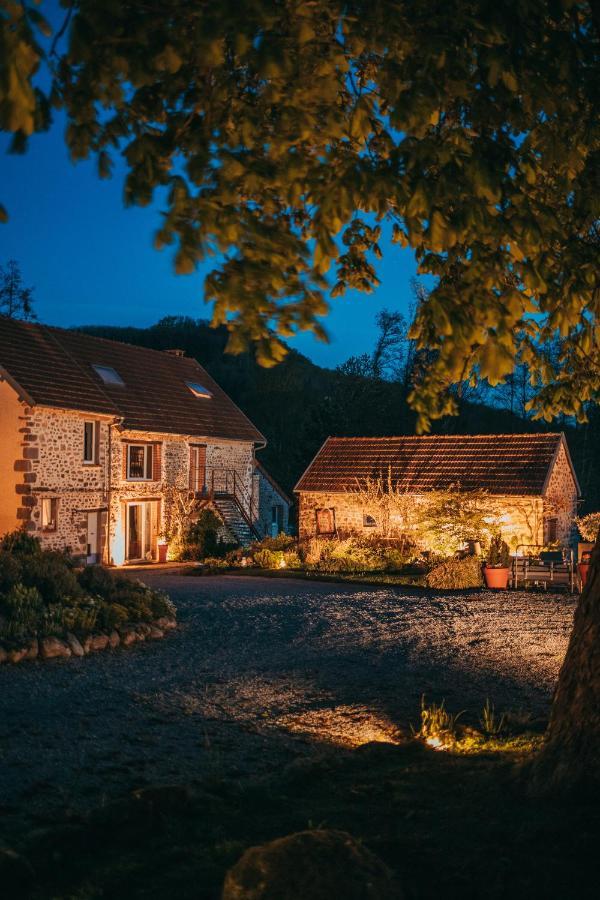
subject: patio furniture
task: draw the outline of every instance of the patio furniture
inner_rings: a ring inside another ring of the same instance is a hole
[[[545,550],[542,545],[518,545],[517,550],[517,555],[512,558],[511,585],[513,589],[533,587],[542,587],[544,590],[558,588],[568,589],[572,594],[578,585],[578,579],[575,566],[573,549],[563,548],[556,550]]]

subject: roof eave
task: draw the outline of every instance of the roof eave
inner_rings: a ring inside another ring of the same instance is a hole
[[[293,489],[293,493],[300,493],[303,489],[299,487],[304,479],[316,460],[324,449],[327,444],[332,439],[329,435],[325,440],[321,446],[315,454],[303,473],[297,482]]]
[[[0,366],[0,380],[4,380],[15,392],[18,396],[19,401],[23,402],[30,406],[36,405],[34,398],[14,379],[6,369]]]

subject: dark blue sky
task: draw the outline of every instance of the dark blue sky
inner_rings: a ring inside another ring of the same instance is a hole
[[[122,168],[115,167],[115,175],[108,181],[99,180],[93,160],[72,165],[63,142],[64,120],[58,116],[50,132],[33,136],[27,153],[21,157],[5,153],[8,141],[1,143],[0,200],[10,212],[9,224],[0,226],[0,264],[13,257],[20,262],[26,283],[35,286],[35,304],[40,321],[63,326],[87,324],[149,325],[168,314],[210,318],[210,309],[203,303],[203,279],[207,268],[187,277],[174,275],[171,250],[155,251],[151,243],[160,221],[160,201],[147,208],[125,208],[122,201]],[[332,313],[324,320],[332,341],[327,346],[304,334],[289,342],[322,366],[335,366],[349,356],[370,350],[375,338],[375,315],[382,307],[405,311],[411,298],[410,281],[416,270],[412,253],[383,240],[384,259],[377,268],[383,284],[372,296],[353,292],[332,301]]]

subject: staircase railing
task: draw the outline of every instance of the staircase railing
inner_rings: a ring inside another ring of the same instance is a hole
[[[251,492],[246,487],[242,477],[236,470],[222,467],[206,467],[205,473],[205,489],[204,493],[213,498],[223,497],[232,500],[235,504],[244,520],[254,536],[260,540],[261,536],[254,522],[254,499]]]

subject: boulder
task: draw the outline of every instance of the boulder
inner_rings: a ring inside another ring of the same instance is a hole
[[[156,620],[156,625],[164,631],[170,630],[176,628],[177,624],[176,619],[167,616],[163,616]]]
[[[79,657],[83,657],[85,653],[84,649],[81,643],[75,635],[71,633],[66,633],[66,641],[70,649],[73,656]]]
[[[138,634],[142,636],[142,639],[144,639],[150,635],[151,627],[147,622],[139,622],[136,626],[136,630]]]
[[[146,639],[153,640],[159,639],[164,637],[164,632],[158,627],[151,624],[149,632]]]
[[[222,900],[330,900],[337,897],[346,900],[399,900],[402,894],[384,863],[346,832],[331,830],[316,830],[299,832],[247,850],[235,866],[228,871],[225,878]]]
[[[28,644],[25,658],[29,660],[36,659],[39,654],[39,643],[37,638],[33,638]]]
[[[50,636],[41,639],[39,645],[39,653],[40,657],[45,659],[58,658],[67,658],[71,656],[71,650],[68,644],[56,637]]]
[[[88,635],[84,640],[83,645],[84,652],[87,653],[103,650],[108,646],[109,640],[107,635],[98,633]]]
[[[8,654],[5,648],[1,645],[0,646],[0,664],[1,664],[8,661]]]
[[[136,631],[134,627],[130,625],[126,625],[121,627],[119,631],[121,644],[124,646],[128,646],[134,643],[138,640],[138,636]]]
[[[15,664],[18,663],[27,657],[28,649],[27,647],[21,647],[19,648],[13,648],[8,651],[8,662]]]
[[[118,632],[113,629],[109,636],[109,643],[110,647],[114,649],[118,646],[120,642],[120,638]]]

